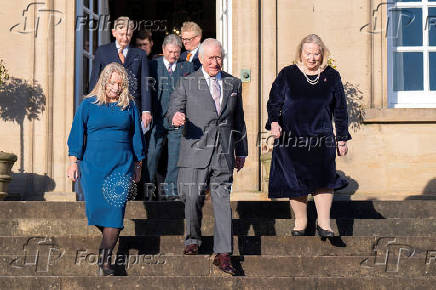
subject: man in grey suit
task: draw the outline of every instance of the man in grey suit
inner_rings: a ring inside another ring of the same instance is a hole
[[[153,122],[148,146],[147,159],[148,182],[154,183],[157,179],[158,164],[164,148],[164,143],[167,142],[168,161],[167,162],[167,171],[164,185],[164,194],[160,196],[160,200],[179,200],[177,189],[177,178],[178,172],[177,163],[181,134],[181,129],[172,127],[170,122],[165,118],[168,108],[170,97],[180,77],[187,76],[193,71],[193,67],[192,63],[184,61],[178,61],[182,44],[180,37],[174,34],[170,34],[165,37],[162,45],[163,56],[152,60],[150,69],[152,78],[156,81],[152,93],[152,109]]]
[[[214,264],[222,271],[234,275],[235,271],[231,263],[230,256],[232,252],[232,219],[230,203],[230,195],[234,167],[238,171],[243,168],[248,149],[241,92],[242,88],[240,80],[221,70],[222,66],[223,51],[221,44],[217,39],[205,39],[199,49],[199,56],[202,66],[199,70],[186,77],[180,79],[178,86],[171,96],[167,118],[175,126],[184,126],[178,163],[179,171],[178,179],[179,193],[185,197],[186,238],[184,254],[189,255],[197,254],[201,241],[201,230],[202,208],[204,201],[204,191],[210,190],[215,219],[214,246],[215,257]]]

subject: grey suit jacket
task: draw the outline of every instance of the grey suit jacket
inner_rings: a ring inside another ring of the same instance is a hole
[[[179,167],[196,168],[206,168],[209,164],[216,144],[220,144],[230,170],[233,171],[235,156],[248,156],[248,147],[242,100],[242,86],[240,80],[223,71],[221,73],[223,84],[223,97],[221,107],[221,114],[218,115],[208,86],[201,69],[185,77],[181,78],[176,89],[171,95],[169,108],[166,116],[171,125],[173,116],[177,112],[185,113],[186,120],[181,141],[178,165]]]

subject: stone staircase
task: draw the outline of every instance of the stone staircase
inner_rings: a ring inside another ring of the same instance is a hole
[[[87,225],[83,202],[40,202],[10,201],[0,202],[0,289],[205,289],[436,289],[436,200],[410,200],[405,201],[335,201],[332,210],[332,226],[338,237],[322,241],[318,236],[290,237],[290,229],[293,224],[289,203],[284,201],[244,201],[232,202],[234,239],[234,251],[233,262],[240,276],[232,277],[219,272],[212,264],[213,230],[213,211],[209,200],[205,205],[203,223],[203,243],[199,256],[183,256],[184,211],[182,202],[129,202],[126,209],[125,226],[116,249],[115,266],[119,277],[98,277],[96,264],[101,232]],[[315,234],[316,213],[314,204],[309,202],[309,233]]]

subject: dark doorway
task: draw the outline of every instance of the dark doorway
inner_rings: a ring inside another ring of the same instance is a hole
[[[146,29],[151,30],[154,44],[152,54],[161,54],[161,46],[164,38],[167,34],[179,32],[183,22],[188,21],[194,21],[202,28],[203,34],[203,38],[216,37],[216,6],[215,1],[193,0],[127,0],[123,1],[117,0],[109,0],[109,10],[112,21],[121,16],[127,16],[131,19],[139,22],[139,29]],[[134,40],[132,40],[132,45],[134,45]]]

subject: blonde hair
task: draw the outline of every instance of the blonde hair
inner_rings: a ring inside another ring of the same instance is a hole
[[[186,21],[188,22],[183,22],[181,29],[182,34],[184,32],[193,31],[197,33],[197,35],[202,36],[202,30],[198,24],[194,22],[190,21]]]
[[[95,103],[99,105],[107,104],[106,95],[106,86],[111,77],[113,73],[117,73],[122,79],[121,92],[118,99],[118,105],[124,110],[129,104],[130,100],[133,100],[133,98],[129,93],[129,89],[128,85],[129,83],[128,79],[128,75],[126,71],[123,66],[117,63],[113,62],[105,66],[101,73],[97,83],[93,89],[85,98],[96,97]]]
[[[329,50],[325,45],[321,38],[318,35],[314,34],[309,34],[301,40],[301,41],[297,47],[295,55],[294,63],[297,64],[301,64],[301,57],[304,43],[313,43],[318,45],[320,49],[322,58],[320,68],[323,69],[328,66],[328,59],[330,55],[330,51]]]
[[[129,17],[123,16],[119,16],[114,22],[114,28],[112,29],[126,29],[128,25],[129,30],[135,30],[136,27],[135,22],[134,20],[130,20]]]

